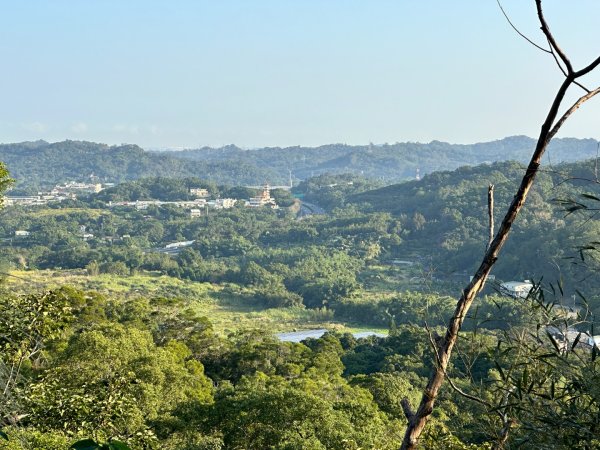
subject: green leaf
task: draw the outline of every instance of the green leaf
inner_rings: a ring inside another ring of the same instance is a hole
[[[77,450],[99,450],[102,448],[101,447],[98,443],[91,439],[86,439],[78,441],[71,446],[70,449]]]
[[[580,195],[585,198],[592,200],[599,201],[600,201],[600,198],[591,194],[584,193]]]
[[[502,380],[505,381],[506,381],[506,377],[503,370],[502,369],[499,363],[495,360],[494,359],[494,363],[499,372],[500,375]]]
[[[560,349],[558,344],[557,342],[550,332],[546,330],[547,335],[551,342],[554,347],[558,353],[560,353]]]
[[[575,339],[572,345],[571,351],[572,349],[573,351],[578,343],[579,343],[582,333],[580,332]]]
[[[4,432],[5,431],[0,430],[0,438],[1,438],[8,441],[9,439],[8,435]]]

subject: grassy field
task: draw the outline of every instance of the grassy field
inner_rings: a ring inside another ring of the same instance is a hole
[[[107,297],[125,300],[143,297],[149,298],[162,297],[184,299],[184,306],[193,308],[200,314],[209,318],[218,332],[225,334],[240,328],[251,327],[262,327],[274,333],[308,329],[323,328],[342,331],[364,331],[368,329],[357,324],[342,323],[332,320],[331,311],[311,310],[298,307],[264,309],[252,303],[252,291],[233,284],[218,285],[188,281],[153,273],[143,273],[125,277],[105,274],[93,276],[88,275],[85,270],[33,270],[31,271],[12,271],[3,283],[6,288],[14,292],[22,293],[56,288],[67,285],[88,291],[95,291]]]

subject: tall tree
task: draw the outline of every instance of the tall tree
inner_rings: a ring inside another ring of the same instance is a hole
[[[600,92],[600,87],[592,90],[585,87],[580,81],[582,77],[590,73],[600,65],[600,56],[582,69],[576,70],[568,57],[558,44],[548,25],[543,13],[541,0],[535,0],[537,15],[544,36],[548,43],[548,48],[537,45],[518,31],[520,35],[538,48],[551,55],[564,75],[564,79],[557,92],[541,128],[535,148],[525,174],[492,242],[490,243],[472,280],[464,289],[457,303],[455,311],[449,322],[445,335],[437,341],[435,351],[436,364],[425,388],[418,408],[415,413],[405,400],[405,411],[408,423],[401,449],[415,449],[433,410],[435,402],[446,375],[447,368],[462,325],[471,305],[479,292],[483,289],[487,278],[496,261],[503,246],[508,238],[512,225],[523,207],[538,172],[542,157],[549,143],[569,117],[585,102]],[[573,86],[583,89],[585,93],[560,115],[561,107],[567,93]]]

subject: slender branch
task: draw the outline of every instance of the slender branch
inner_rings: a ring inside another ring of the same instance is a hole
[[[592,91],[585,86],[577,81],[574,81],[572,82],[586,92],[589,93]]]
[[[406,450],[416,449],[421,434],[426,425],[433,410],[437,396],[445,378],[445,372],[458,337],[461,327],[474,299],[483,288],[490,272],[497,260],[498,256],[508,237],[513,224],[524,205],[530,190],[534,182],[543,157],[551,138],[560,128],[566,119],[584,102],[595,95],[594,91],[582,97],[555,123],[561,105],[569,88],[573,84],[574,78],[571,72],[564,80],[556,94],[542,127],[532,157],[518,189],[503,219],[496,235],[485,254],[476,273],[471,281],[466,287],[457,303],[454,314],[449,323],[444,337],[438,345],[439,366],[434,368],[423,394],[418,408],[407,427],[401,449]]]
[[[509,434],[510,430],[515,423],[513,419],[509,419],[505,418],[507,419],[503,419],[503,427],[497,442],[496,442],[492,448],[494,450],[499,450],[503,449],[505,444],[508,439]]]
[[[484,255],[478,269],[470,282],[463,291],[457,303],[455,311],[447,326],[445,336],[437,342],[435,347],[437,363],[433,369],[417,410],[410,418],[401,447],[402,450],[414,450],[434,408],[435,402],[446,375],[446,371],[461,328],[465,318],[475,298],[483,288],[490,272],[496,262],[500,252],[507,240],[513,224],[524,205],[537,174],[544,154],[550,141],[571,114],[585,102],[600,92],[600,88],[590,92],[580,98],[557,120],[560,108],[569,88],[575,83],[576,79],[590,72],[600,64],[600,57],[578,72],[574,72],[570,61],[558,45],[551,32],[542,12],[541,0],[535,0],[541,28],[547,38],[552,50],[556,52],[567,68],[567,74],[556,94],[541,128],[534,152],[516,193],[505,215],[495,236]]]
[[[594,60],[594,61],[584,68],[574,73],[574,77],[577,78],[581,77],[594,70],[599,64],[600,66],[600,57],[599,57]]]
[[[509,24],[515,32],[529,43],[538,49],[544,52],[552,55],[558,67],[565,77],[569,75],[563,67],[554,49],[553,43],[550,40],[546,35],[549,47],[549,50],[536,43],[531,39],[521,32],[514,24],[510,19],[508,15],[501,4],[500,0],[497,0],[497,3],[502,13]],[[589,93],[591,91],[580,83],[576,81],[573,83],[575,84],[585,91]]]
[[[548,43],[550,46],[550,53],[553,57],[558,67],[565,77],[569,75],[567,73],[566,71],[563,67],[560,61],[551,45],[549,40],[548,39]]]
[[[550,30],[548,25],[545,19],[542,9],[541,0],[536,0],[536,4],[538,17],[541,25],[541,29],[550,44],[551,48],[556,52],[565,65],[567,69],[567,73],[570,75],[574,73],[572,65],[569,59],[559,46],[556,41]]]
[[[586,95],[580,97],[563,115],[556,123],[549,133],[548,140],[551,140],[559,130],[570,115],[578,109],[582,104],[596,95],[600,92],[600,87],[588,92]]]
[[[481,404],[485,406],[489,409],[493,409],[493,405],[482,399],[476,396],[469,394],[465,392],[460,388],[456,385],[445,369],[442,369],[447,380],[451,387],[460,395],[468,399],[476,402]],[[432,347],[434,351],[436,358],[436,366],[441,364],[438,351],[439,351],[438,344],[436,343],[428,326],[425,323],[425,327],[428,333],[429,340]],[[411,415],[414,416],[414,413]]]
[[[565,70],[562,66],[551,45],[550,48],[551,49],[550,53],[553,57],[557,65],[562,73],[565,77],[568,76],[567,72]],[[587,87],[580,83],[576,81],[573,83],[582,89],[586,92],[588,93],[591,91]]]
[[[545,48],[539,45],[529,38],[518,29],[513,23],[505,11],[500,1],[501,0],[497,0],[497,3],[502,13],[509,24],[513,29],[516,33],[532,45],[542,51],[548,53],[552,53],[552,51]]]

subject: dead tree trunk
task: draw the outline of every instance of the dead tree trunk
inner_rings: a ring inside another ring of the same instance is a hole
[[[446,331],[444,338],[438,343],[436,358],[438,362],[432,372],[423,394],[417,411],[413,413],[408,403],[404,409],[408,420],[408,424],[401,448],[402,450],[415,449],[422,432],[433,410],[436,398],[444,380],[448,364],[460,330],[467,313],[475,297],[483,288],[487,278],[498,257],[500,251],[508,238],[511,227],[524,204],[537,174],[543,154],[551,140],[571,114],[585,102],[600,92],[600,88],[589,90],[582,86],[577,80],[595,69],[600,63],[600,57],[584,68],[578,71],[574,71],[570,61],[557,44],[544,18],[541,6],[541,0],[535,0],[537,11],[542,30],[550,46],[549,51],[555,58],[565,77],[555,97],[541,129],[534,152],[518,189],[505,215],[495,236],[485,253],[479,267],[472,280],[463,291]],[[560,107],[569,88],[574,84],[584,89],[587,93],[581,97],[557,120]],[[559,59],[564,64],[565,70],[561,66]]]

